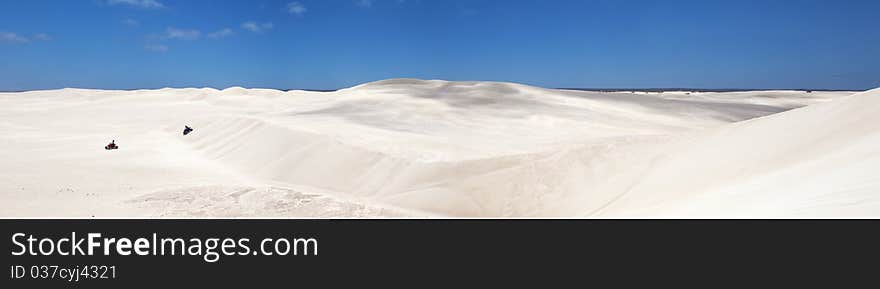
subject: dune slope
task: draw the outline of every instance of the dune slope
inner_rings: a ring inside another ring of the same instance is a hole
[[[705,131],[681,139],[662,148],[665,153],[655,158],[656,162],[642,174],[636,184],[598,214],[615,216],[728,217],[880,217],[880,179],[876,173],[880,168],[880,114],[875,113],[880,104],[880,88],[824,104],[807,107]]]

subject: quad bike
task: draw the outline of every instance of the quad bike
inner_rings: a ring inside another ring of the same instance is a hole
[[[108,150],[114,150],[120,148],[115,144],[115,140],[109,144],[105,146],[105,149]]]

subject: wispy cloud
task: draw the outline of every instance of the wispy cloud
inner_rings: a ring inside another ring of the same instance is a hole
[[[50,41],[54,39],[51,36],[44,33],[37,33],[39,34],[35,34],[33,37],[34,40],[45,41]]]
[[[233,30],[229,28],[225,28],[220,30],[207,34],[207,38],[212,39],[221,39],[226,37],[231,36],[234,34]]]
[[[8,43],[17,44],[26,43],[30,40],[26,38],[15,33],[9,32],[4,32],[0,31],[0,43]]]
[[[355,5],[359,7],[368,8],[372,7],[377,1],[373,0],[353,0]],[[394,2],[398,4],[402,4],[407,3],[407,0],[395,0]],[[420,1],[421,0],[417,0],[414,2],[419,3]],[[389,3],[384,1],[381,3]]]
[[[137,20],[129,18],[128,19],[124,19],[122,22],[124,25],[132,27],[138,27],[140,24]]]
[[[301,3],[296,1],[288,3],[285,9],[288,13],[300,16],[307,12],[307,8]]]
[[[50,41],[54,38],[47,34],[43,33],[38,33],[29,38],[16,33],[10,32],[0,31],[0,43],[15,44],[20,44],[29,43],[33,41]]]
[[[126,5],[141,8],[150,9],[154,9],[163,8],[166,6],[159,1],[153,0],[108,0],[105,2],[109,5]]]
[[[241,25],[242,28],[252,32],[259,33],[272,29],[274,26],[273,24],[269,22],[263,23],[258,23],[254,21],[247,21]]]
[[[199,30],[191,29],[182,29],[171,27],[167,28],[165,34],[161,37],[164,39],[195,40],[201,37],[201,33]]]
[[[144,49],[148,51],[155,52],[164,53],[169,51],[169,48],[165,45],[158,44],[154,44],[152,45],[148,45],[144,46]]]

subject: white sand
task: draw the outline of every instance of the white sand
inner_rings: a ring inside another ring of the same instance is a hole
[[[177,216],[262,217],[376,217],[380,216],[575,217],[880,217],[880,113],[880,90],[861,93],[835,92],[769,91],[720,93],[606,93],[545,89],[509,83],[431,81],[396,79],[366,84],[335,92],[282,91],[261,89],[173,89],[122,91],[70,89],[0,94],[0,216],[63,217],[173,217]],[[121,149],[107,152],[102,147],[113,138]],[[188,136],[180,135],[185,123],[196,129]]]

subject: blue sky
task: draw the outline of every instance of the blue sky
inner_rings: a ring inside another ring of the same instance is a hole
[[[117,0],[0,1],[0,90],[21,90],[72,87],[120,89],[174,87],[249,87],[333,89],[386,78],[406,77],[430,79],[511,81],[547,87],[602,87],[791,88],[866,89],[880,86],[880,1],[821,1],[799,0],[783,1],[571,0],[299,0],[295,1]]]

